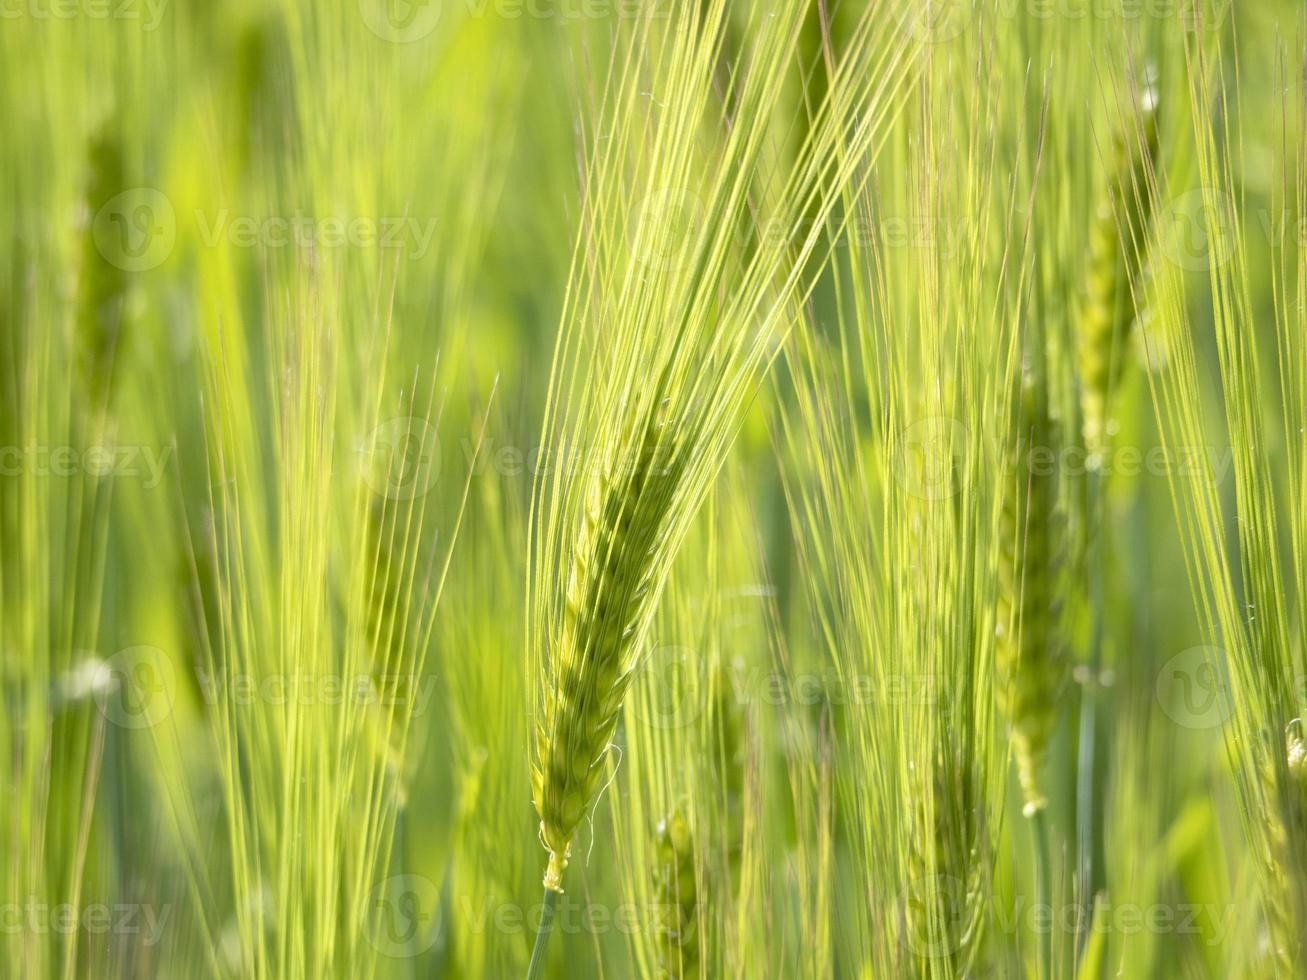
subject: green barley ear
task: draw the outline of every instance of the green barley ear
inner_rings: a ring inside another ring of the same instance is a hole
[[[957,753],[942,745],[930,772],[923,775],[911,807],[912,828],[909,853],[909,893],[905,908],[909,945],[917,957],[919,976],[968,976],[975,937],[981,926],[983,882],[979,872],[977,827],[969,818],[976,809],[974,785]],[[947,961],[948,970],[942,975],[939,968]]]
[[[532,788],[547,858],[546,905],[558,895],[571,846],[604,777],[607,753],[657,599],[690,524],[722,465],[745,408],[775,357],[830,250],[824,227],[846,185],[863,177],[848,161],[874,158],[921,44],[899,32],[897,3],[877,5],[863,16],[795,159],[782,165],[774,160],[774,123],[794,66],[804,6],[707,0],[625,20],[584,180],[583,213],[551,374],[541,444],[547,466],[538,468],[533,489],[527,632],[528,670],[534,681]],[[729,19],[738,15],[744,28],[730,86],[722,93],[713,86]],[[769,229],[747,253],[738,248],[741,227]],[[545,913],[531,970],[537,976],[552,917]]]
[[[1271,952],[1282,974],[1291,976],[1307,945],[1307,926],[1302,919],[1302,910],[1307,909],[1307,890],[1302,883],[1307,880],[1307,856],[1301,843],[1307,835],[1307,741],[1303,738],[1302,722],[1296,719],[1286,728],[1283,759],[1278,761],[1267,755],[1261,767],[1262,786],[1267,801],[1265,826],[1270,872],[1278,881],[1278,887],[1267,891],[1265,915],[1271,942]]]
[[[1057,717],[1055,705],[1065,674],[1059,622],[1061,609],[1060,571],[1065,561],[1063,515],[1058,503],[1056,433],[1048,414],[1046,397],[1037,381],[1024,382],[1019,410],[1020,427],[1016,465],[1008,484],[1002,512],[996,664],[998,700],[1011,726],[1012,748],[1022,789],[1026,816],[1032,816],[1048,804],[1039,776]]]
[[[532,796],[541,819],[541,836],[551,854],[544,884],[553,891],[561,891],[561,877],[575,832],[598,788],[603,771],[602,762],[616,726],[619,711],[635,669],[636,642],[645,632],[651,610],[659,552],[668,535],[673,502],[684,472],[686,458],[659,404],[642,426],[643,434],[632,452],[618,453],[594,479],[584,506],[579,534],[572,552],[556,654],[558,669],[546,686],[544,709],[537,724]]]
[[[93,416],[104,410],[112,388],[112,368],[121,333],[127,290],[127,275],[123,269],[107,260],[97,243],[90,223],[115,196],[123,192],[125,185],[122,149],[114,125],[108,123],[91,141],[88,150],[88,180],[85,202],[88,226],[82,245],[82,255],[77,294],[78,372],[88,407]]]
[[[1078,351],[1082,423],[1086,446],[1091,453],[1101,452],[1108,438],[1110,397],[1121,378],[1127,358],[1131,328],[1140,314],[1135,297],[1141,294],[1139,279],[1147,258],[1147,239],[1152,216],[1151,180],[1157,162],[1159,138],[1156,89],[1149,83],[1142,94],[1135,124],[1116,137],[1114,173],[1090,230],[1090,253],[1086,303],[1080,319]]]
[[[713,666],[710,675],[712,695],[709,733],[713,780],[721,795],[720,817],[722,822],[719,837],[730,873],[730,888],[738,884],[743,845],[746,752],[745,747],[745,719],[740,705],[734,696],[729,670],[719,659]]]
[[[658,913],[656,927],[660,974],[670,980],[695,980],[700,974],[698,938],[698,898],[692,833],[684,815],[678,810],[659,821],[656,831],[655,869],[654,874],[656,908]]]

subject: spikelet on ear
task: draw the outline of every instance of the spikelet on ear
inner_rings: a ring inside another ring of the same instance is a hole
[[[608,771],[604,762],[656,603],[688,527],[722,465],[746,405],[774,358],[826,258],[825,225],[846,185],[861,177],[849,161],[873,158],[921,41],[902,37],[899,0],[867,9],[832,75],[828,100],[814,110],[813,124],[793,160],[778,166],[772,156],[775,118],[795,59],[804,6],[709,1],[646,14],[626,23],[585,177],[584,211],[550,381],[540,452],[550,465],[537,471],[533,494],[527,637],[528,671],[533,680],[532,791],[548,860],[544,888],[557,894],[575,835]],[[728,24],[736,15],[746,22],[727,93],[714,89]],[[767,228],[746,251],[739,248],[742,227]]]
[[[1282,975],[1292,975],[1307,948],[1307,925],[1302,914],[1307,907],[1307,893],[1299,883],[1307,879],[1307,850],[1302,843],[1307,837],[1307,745],[1300,720],[1295,719],[1287,728],[1284,738],[1284,756],[1280,760],[1264,757],[1261,772],[1262,790],[1268,803],[1264,811],[1267,815],[1266,840],[1270,850],[1267,856],[1270,872],[1278,886],[1267,890],[1265,915],[1271,942],[1271,954]]]
[[[698,932],[698,896],[692,832],[683,814],[677,810],[659,821],[656,831],[655,867],[654,874],[657,944],[660,975],[671,980],[696,980],[700,975]]]
[[[655,557],[668,533],[672,506],[686,461],[668,424],[656,411],[645,423],[635,451],[617,456],[597,474],[587,497],[567,579],[561,631],[556,651],[558,670],[546,685],[546,704],[536,727],[533,797],[541,819],[541,834],[551,854],[546,886],[561,892],[561,876],[575,831],[597,791],[603,771],[602,763],[636,664],[634,644],[647,627],[658,564]]]
[[[977,859],[977,829],[969,818],[975,811],[974,783],[955,753],[946,746],[936,753],[931,771],[920,774],[920,787],[913,797],[911,811],[912,828],[909,858],[909,891],[905,905],[907,945],[916,956],[920,976],[967,976],[981,923],[983,884]],[[943,963],[948,965],[947,971],[940,971]]]
[[[1064,654],[1060,633],[1062,568],[1065,564],[1064,518],[1058,499],[1056,432],[1048,414],[1046,397],[1035,380],[1024,381],[1020,401],[1016,464],[1007,484],[1002,514],[996,659],[998,701],[1010,724],[1012,749],[1022,787],[1026,816],[1032,816],[1047,804],[1039,774],[1056,721],[1057,696],[1065,678]]]
[[[113,364],[122,329],[128,284],[126,272],[103,255],[89,227],[84,238],[78,280],[76,322],[78,378],[92,418],[105,410],[112,391]],[[125,186],[122,146],[111,125],[107,125],[92,138],[88,151],[88,181],[86,195],[86,211],[90,222]]]
[[[1149,86],[1141,96],[1137,121],[1116,137],[1114,167],[1106,193],[1090,229],[1090,253],[1085,304],[1079,322],[1078,349],[1081,413],[1086,447],[1092,455],[1102,452],[1108,437],[1111,398],[1130,355],[1130,331],[1140,314],[1136,299],[1142,292],[1139,280],[1147,258],[1147,243],[1152,216],[1151,178],[1157,161],[1159,139],[1156,90]]]

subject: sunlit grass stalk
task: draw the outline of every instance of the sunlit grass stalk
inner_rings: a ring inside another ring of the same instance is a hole
[[[1307,539],[1299,495],[1291,492],[1287,506],[1277,489],[1279,479],[1297,489],[1303,475],[1303,330],[1304,250],[1280,229],[1270,228],[1273,333],[1267,341],[1276,362],[1279,402],[1274,404],[1259,345],[1259,314],[1250,291],[1253,251],[1247,238],[1257,219],[1235,175],[1243,140],[1229,110],[1237,85],[1222,76],[1213,45],[1192,38],[1185,46],[1184,76],[1188,90],[1187,142],[1197,164],[1197,186],[1191,193],[1201,206],[1206,237],[1197,251],[1182,239],[1168,239],[1177,262],[1164,265],[1149,290],[1149,301],[1159,313],[1169,365],[1149,382],[1159,428],[1169,445],[1221,444],[1228,437],[1232,458],[1233,487],[1220,487],[1209,461],[1198,473],[1168,476],[1182,538],[1191,590],[1200,615],[1223,650],[1222,696],[1232,715],[1225,735],[1239,797],[1239,815],[1259,872],[1269,974],[1298,975],[1306,961],[1303,925],[1307,911],[1307,862],[1296,840],[1302,803],[1294,775],[1299,763],[1295,738],[1301,705],[1295,687],[1304,674],[1301,626],[1306,597],[1302,542]],[[1307,162],[1303,149],[1303,104],[1281,89],[1278,139],[1273,141],[1271,201],[1292,210],[1301,207]],[[1210,315],[1222,414],[1213,422],[1205,396],[1200,324]],[[1186,265],[1204,274],[1209,293],[1201,320],[1189,305],[1184,275]],[[1279,66],[1282,77],[1297,77],[1302,65],[1301,52]],[[1226,506],[1233,507],[1234,526],[1226,526]]]
[[[604,774],[602,766],[656,601],[688,525],[722,461],[741,411],[788,326],[789,303],[807,293],[806,270],[820,243],[820,230],[798,223],[814,200],[823,216],[854,173],[832,152],[839,139],[866,153],[875,148],[912,52],[896,43],[882,49],[894,22],[888,12],[868,15],[808,138],[792,166],[769,158],[766,138],[783,81],[792,69],[801,8],[749,7],[750,44],[737,61],[723,107],[710,93],[727,6],[718,0],[703,8],[641,21],[622,42],[614,86],[605,96],[616,127],[588,163],[584,217],[552,376],[543,443],[552,454],[550,474],[535,483],[528,639],[530,674],[537,679],[532,779],[547,859],[545,891],[559,892],[577,832]],[[742,223],[770,216],[784,232],[768,236],[741,262],[732,247]],[[729,112],[725,136],[703,136],[703,125]],[[652,103],[637,84],[636,66],[652,75]],[[849,107],[867,101],[872,108],[855,117]]]
[[[829,342],[813,319],[794,337],[795,406],[782,415],[788,500],[817,643],[836,669],[843,693],[870,688],[876,698],[848,698],[838,716],[837,813],[845,838],[848,886],[866,914],[837,941],[837,964],[866,976],[959,977],[984,969],[985,908],[1002,773],[994,757],[994,599],[999,569],[999,505],[1004,485],[987,454],[1006,439],[1019,356],[1017,325],[1029,286],[1021,272],[1031,238],[1017,202],[1026,200],[1037,161],[1007,159],[1029,149],[1015,137],[996,150],[988,134],[959,124],[1003,104],[1002,71],[972,63],[963,44],[956,54],[937,46],[916,107],[901,123],[890,159],[900,168],[898,180],[882,182],[875,198],[851,195],[846,205],[851,229],[834,283],[837,319]],[[909,247],[877,232],[896,219],[919,231]],[[1038,119],[1022,135],[1039,144]],[[984,350],[987,369],[977,374],[976,350]],[[902,699],[893,693],[906,683],[916,694]]]
[[[1086,451],[1087,469],[1084,479],[1083,550],[1088,586],[1090,629],[1087,672],[1083,685],[1079,717],[1076,792],[1078,875],[1083,906],[1091,909],[1102,869],[1094,869],[1101,850],[1102,780],[1096,755],[1099,738],[1100,691],[1105,637],[1104,578],[1107,572],[1105,459],[1114,435],[1113,397],[1132,358],[1132,336],[1140,327],[1152,225],[1160,140],[1158,81],[1150,65],[1141,83],[1115,102],[1115,110],[1124,122],[1114,134],[1107,188],[1090,225],[1090,253],[1084,302],[1077,324],[1077,385],[1081,434]]]

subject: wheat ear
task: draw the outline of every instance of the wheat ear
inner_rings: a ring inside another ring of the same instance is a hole
[[[541,836],[550,854],[544,885],[561,892],[561,880],[575,832],[597,790],[603,770],[602,764],[636,663],[635,644],[649,618],[657,562],[652,559],[667,535],[672,506],[685,461],[658,406],[642,427],[643,433],[634,450],[606,465],[594,481],[582,513],[580,530],[573,548],[557,646],[558,668],[547,687],[545,709],[536,728],[535,760],[532,768],[533,798],[541,820]]]
[[[1103,202],[1090,229],[1090,256],[1086,303],[1080,319],[1078,355],[1082,422],[1086,448],[1093,454],[1103,451],[1109,432],[1109,406],[1112,393],[1121,379],[1131,328],[1140,315],[1135,297],[1141,293],[1139,278],[1147,257],[1146,241],[1152,214],[1152,195],[1148,192],[1150,176],[1157,160],[1159,140],[1156,92],[1150,87],[1143,94],[1133,140],[1126,132],[1116,137],[1115,168]]]
[[[1054,458],[1055,435],[1043,392],[1035,380],[1023,383],[1016,467],[1008,486],[1002,513],[998,616],[999,634],[996,652],[999,702],[1011,725],[1012,748],[1023,793],[1025,814],[1031,817],[1048,804],[1039,774],[1056,721],[1056,697],[1065,676],[1059,626],[1060,608],[1059,571],[1064,561],[1064,521],[1058,503],[1058,474],[1049,461]]]

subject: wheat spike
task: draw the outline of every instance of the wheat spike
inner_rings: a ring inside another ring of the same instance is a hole
[[[1139,278],[1147,257],[1146,241],[1153,208],[1149,179],[1157,160],[1159,136],[1155,92],[1148,88],[1142,100],[1135,139],[1119,134],[1116,140],[1115,169],[1105,197],[1090,230],[1090,254],[1086,303],[1081,317],[1078,349],[1082,422],[1086,445],[1092,454],[1103,450],[1108,434],[1110,396],[1122,377],[1131,328],[1140,315],[1134,298],[1140,293]]]
[[[659,821],[656,831],[655,901],[658,917],[656,926],[661,975],[673,980],[695,980],[700,975],[697,928],[698,898],[692,833],[684,815],[678,810]]]
[[[1060,612],[1059,570],[1063,563],[1064,523],[1058,503],[1058,475],[1050,460],[1055,457],[1055,436],[1045,400],[1036,382],[1023,383],[1017,460],[1002,512],[998,621],[1000,633],[996,651],[999,701],[1011,725],[1012,746],[1025,801],[1025,811],[1028,817],[1047,805],[1039,774],[1056,719],[1056,698],[1064,676],[1059,624]]]
[[[601,472],[591,485],[571,559],[560,633],[556,641],[557,672],[546,690],[547,704],[536,732],[533,796],[541,821],[541,835],[551,854],[545,885],[561,892],[561,876],[575,831],[598,790],[604,758],[636,663],[636,642],[648,621],[657,562],[653,558],[669,529],[668,523],[685,460],[658,405],[642,427],[642,437]]]

